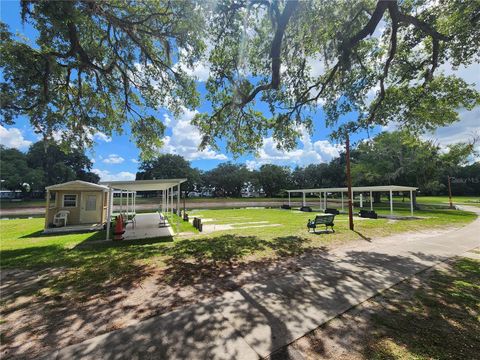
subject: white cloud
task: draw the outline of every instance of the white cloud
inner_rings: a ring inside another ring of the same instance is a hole
[[[131,160],[132,163],[138,164],[139,162],[137,159],[133,158]]]
[[[432,137],[437,140],[441,147],[445,147],[450,144],[461,142],[466,142],[470,141],[475,137],[480,136],[480,106],[470,111],[464,109],[459,112],[460,121],[445,127],[439,128],[432,133],[430,133],[428,137]],[[480,153],[480,141],[477,141],[476,150]]]
[[[106,142],[108,143],[112,141],[111,137],[100,131],[95,131],[93,127],[85,127],[84,129],[86,133],[86,138],[94,141],[96,140]],[[53,140],[56,142],[61,142],[64,137],[71,138],[73,133],[71,130],[63,129],[53,130],[51,135]],[[39,140],[43,139],[42,135],[37,137]]]
[[[457,69],[453,69],[453,67],[449,64],[445,64],[440,67],[439,70],[444,72],[447,75],[455,75],[461,78],[469,84],[475,84],[474,88],[478,91],[480,91],[480,63],[473,63],[468,66],[462,66]]]
[[[212,42],[207,40],[205,52],[202,59],[198,61],[191,66],[187,65],[182,59],[187,57],[188,55],[185,50],[180,50],[180,61],[174,65],[174,70],[179,68],[182,70],[188,75],[195,78],[198,82],[203,82],[207,81],[210,74],[211,63],[207,60],[212,52],[214,47]]]
[[[338,156],[344,147],[341,145],[333,144],[327,140],[320,140],[312,142],[312,139],[305,128],[300,128],[301,133],[300,142],[303,146],[299,148],[289,151],[280,150],[276,147],[276,143],[272,137],[263,138],[263,144],[258,153],[257,157],[253,160],[247,160],[247,166],[251,169],[257,168],[264,164],[272,164],[292,166],[305,166],[313,164],[325,163]]]
[[[33,143],[30,141],[25,139],[21,131],[17,128],[6,128],[0,125],[0,144],[8,148],[25,149],[29,147]]]
[[[320,57],[320,55],[317,55],[317,57],[308,57],[306,61],[306,65],[310,68],[310,75],[315,78],[320,76],[324,74],[325,70],[325,65],[323,61]]]
[[[116,173],[112,173],[107,170],[103,170],[94,168],[92,172],[100,176],[100,180],[103,181],[120,181],[135,180],[135,176],[137,176],[133,173],[124,171]]]
[[[171,128],[172,134],[171,136],[166,136],[164,140],[164,146],[158,150],[162,153],[167,153],[180,155],[189,160],[209,159],[224,160],[228,159],[226,155],[215,151],[208,147],[204,150],[201,151],[197,149],[201,142],[201,135],[199,131],[195,126],[191,124],[191,121],[198,112],[197,110],[191,111],[187,109],[184,109],[182,114],[176,119],[168,115],[165,115],[165,121],[166,126]]]
[[[94,134],[93,134],[92,138],[95,139],[100,140],[106,142],[111,142],[112,140],[112,138],[104,133],[99,131]]]
[[[119,164],[123,162],[124,162],[124,158],[116,154],[109,154],[106,158],[102,160],[104,163],[109,164]]]
[[[460,120],[457,122],[447,126],[439,128],[433,132],[426,134],[424,138],[433,139],[437,140],[440,146],[444,148],[450,144],[461,142],[469,141],[475,136],[480,135],[480,107],[477,107],[470,111],[463,109],[458,110]],[[441,66],[439,70],[443,71],[446,75],[451,75],[453,74],[463,79],[470,84],[475,84],[474,88],[478,91],[480,91],[480,64],[475,63],[466,67],[462,66],[455,70],[450,64],[445,64]],[[394,131],[398,128],[398,124],[392,123],[382,127],[382,131]],[[478,144],[477,150],[480,151],[480,144]]]
[[[206,62],[200,62],[195,64],[193,68],[186,66],[181,66],[182,70],[184,70],[186,74],[193,77],[198,80],[198,81],[203,82],[207,81],[210,73],[210,64]]]

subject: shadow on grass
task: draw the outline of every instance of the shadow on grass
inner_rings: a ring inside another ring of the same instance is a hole
[[[185,285],[199,282],[206,278],[221,276],[225,272],[231,272],[238,264],[242,259],[257,253],[268,252],[273,252],[278,257],[294,256],[305,252],[305,245],[308,240],[297,236],[279,237],[269,241],[264,240],[254,236],[242,236],[231,234],[227,234],[212,238],[189,240],[183,240],[175,243],[173,246],[165,248],[165,254],[170,258],[165,262],[168,266],[166,273],[166,280],[172,284],[176,283]]]
[[[338,358],[396,359],[477,359],[480,352],[480,323],[478,319],[479,313],[480,287],[477,282],[480,277],[480,261],[462,258],[454,261],[447,269],[437,269],[420,275],[415,280],[403,282],[369,300],[364,310],[356,309],[347,312],[334,322],[325,324],[305,336],[301,341],[282,348],[268,358],[286,360],[294,358]],[[356,259],[359,266],[369,268],[372,262],[378,264],[395,263],[396,270],[384,268],[386,276],[394,275],[397,270],[405,271],[413,266],[418,267],[418,263],[406,257],[351,251],[347,258]],[[359,272],[357,281],[372,282]]]
[[[364,350],[366,358],[380,358],[384,359],[397,358],[477,359],[480,352],[480,323],[478,319],[480,312],[479,306],[480,290],[478,283],[480,276],[480,262],[464,258],[456,261],[451,272],[435,270],[428,280],[427,284],[413,290],[411,284],[407,283],[399,285],[398,292],[390,292],[383,297],[381,310],[373,315],[372,324],[375,328],[375,337]],[[411,297],[404,294],[414,292]]]
[[[39,230],[19,237],[20,238],[48,238],[65,236],[77,234],[87,233],[91,233],[91,235],[86,239],[84,241],[100,240],[105,239],[105,231],[85,232],[80,231],[76,232],[54,233],[43,233],[43,230]]]
[[[369,242],[373,241],[372,240],[371,238],[364,235],[360,232],[356,230],[353,230],[353,232],[360,236],[363,240],[365,240]]]
[[[105,291],[115,286],[130,287],[132,282],[136,282],[149,275],[144,261],[156,257],[162,260],[167,266],[167,278],[173,282],[187,283],[217,274],[222,269],[231,268],[245,257],[264,252],[272,253],[279,257],[294,256],[302,253],[305,249],[306,239],[294,236],[282,237],[267,241],[254,236],[223,235],[212,238],[174,241],[169,237],[113,242],[115,241],[91,241],[102,239],[102,232],[94,234],[71,249],[61,244],[54,244],[2,251],[2,268],[27,269],[58,268],[66,269],[61,275],[52,277],[49,281],[49,286],[61,292],[67,288],[79,293],[92,294],[101,289]]]

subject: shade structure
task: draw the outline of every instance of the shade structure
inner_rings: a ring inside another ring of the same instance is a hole
[[[413,216],[413,195],[417,190],[419,188],[409,186],[391,185],[381,185],[379,186],[362,186],[352,187],[352,194],[358,192],[362,193],[366,192],[370,192],[370,207],[373,211],[372,193],[377,192],[389,192],[390,208],[390,212],[393,213],[393,192],[410,192],[410,211]],[[306,202],[305,195],[308,193],[318,193],[320,196],[324,195],[324,210],[327,204],[326,198],[329,193],[341,193],[342,197],[342,211],[344,207],[343,200],[343,192],[348,193],[348,187],[338,187],[336,188],[324,188],[298,189],[286,190],[289,198],[289,205],[291,205],[290,198],[291,193],[302,193],[302,205],[305,206]],[[363,199],[361,201],[363,204]]]
[[[384,185],[382,186],[368,186],[352,187],[352,192],[366,192],[370,191],[375,192],[387,192],[392,191],[396,192],[401,191],[401,192],[406,191],[415,191],[419,188],[407,186],[391,185]],[[322,192],[320,193],[329,192],[347,192],[349,188],[345,187],[337,188],[326,188],[304,189],[300,189],[286,190],[287,192],[292,193],[317,193]]]
[[[183,178],[179,178],[177,179],[165,179],[143,180],[121,181],[112,181],[100,182],[101,185],[105,185],[113,189],[119,190],[134,191],[160,191],[169,189],[179,185],[187,181],[187,179]]]
[[[120,206],[122,212],[123,197],[124,191],[126,196],[126,209],[127,217],[128,219],[129,209],[134,211],[132,212],[135,213],[135,200],[137,191],[162,191],[162,198],[161,209],[162,213],[170,211],[173,216],[174,210],[174,188],[177,187],[177,212],[179,208],[180,196],[180,185],[188,180],[184,178],[178,178],[174,179],[164,179],[142,180],[120,181],[109,181],[101,182],[100,184],[109,188],[109,197],[107,215],[107,224],[106,239],[110,239],[110,228],[113,205],[113,193],[120,193]],[[130,208],[129,207],[129,198],[132,202]]]

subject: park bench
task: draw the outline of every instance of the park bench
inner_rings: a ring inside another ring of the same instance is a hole
[[[365,210],[361,209],[359,213],[359,216],[363,218],[368,218],[377,219],[378,217],[377,213],[375,211],[371,210]]]
[[[312,212],[312,211],[311,207],[307,206],[302,206],[300,209],[300,211],[305,212]]]
[[[291,208],[291,206],[289,205],[284,204],[280,207],[283,209],[290,210]]]
[[[309,233],[312,228],[314,233],[318,225],[325,225],[325,228],[327,231],[329,226],[331,228],[334,233],[336,231],[332,228],[334,227],[334,222],[335,214],[325,214],[321,215],[317,215],[314,220],[308,220],[307,227]]]
[[[340,213],[339,210],[338,210],[334,208],[326,208],[324,211],[325,214],[331,214],[338,215]]]

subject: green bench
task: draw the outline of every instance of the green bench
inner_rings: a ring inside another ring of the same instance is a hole
[[[334,227],[334,222],[335,214],[320,214],[322,215],[317,215],[314,220],[308,220],[307,227],[308,231],[313,230],[315,233],[317,226],[323,225],[325,226],[325,230],[329,230],[328,229],[329,226],[334,233],[336,231],[332,228]]]

